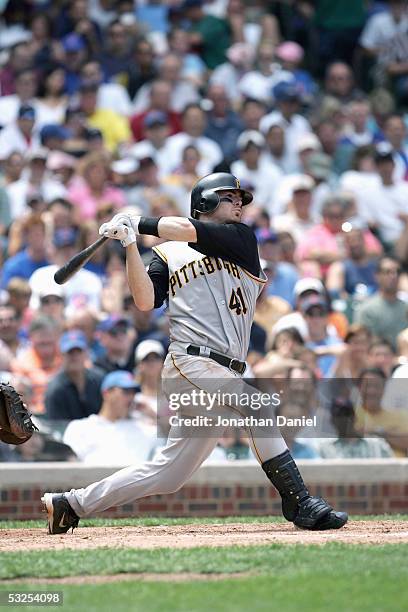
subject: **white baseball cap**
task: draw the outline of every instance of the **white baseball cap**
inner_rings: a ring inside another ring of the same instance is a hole
[[[139,163],[137,159],[131,157],[127,157],[113,162],[111,166],[112,171],[118,174],[123,175],[129,174],[134,172],[139,169]]]
[[[163,357],[165,352],[162,344],[156,340],[148,339],[143,341],[136,347],[135,354],[135,362],[139,363],[145,359],[149,354],[153,353]]]
[[[296,174],[291,177],[291,189],[292,193],[296,192],[301,190],[312,191],[315,185],[315,181],[310,176],[303,174]]]
[[[301,294],[307,291],[314,291],[322,295],[325,293],[324,287],[322,283],[319,279],[311,277],[303,278],[297,281],[294,287],[294,294],[297,299]]]
[[[260,148],[263,148],[265,144],[265,140],[263,136],[259,131],[255,130],[247,130],[242,132],[239,137],[237,141],[237,148],[241,150],[246,148],[250,142]]]
[[[299,153],[309,149],[315,151],[322,151],[322,146],[319,140],[315,134],[311,133],[306,133],[297,140],[296,147],[296,152]]]

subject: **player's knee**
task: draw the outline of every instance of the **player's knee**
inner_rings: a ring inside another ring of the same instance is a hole
[[[178,477],[176,477],[169,480],[167,481],[164,487],[166,491],[163,491],[163,494],[169,494],[177,492],[183,485],[186,479]]]

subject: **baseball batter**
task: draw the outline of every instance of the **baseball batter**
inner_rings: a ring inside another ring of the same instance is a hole
[[[191,193],[191,218],[172,217],[154,218],[118,214],[100,228],[100,234],[113,239],[119,239],[126,248],[128,281],[137,308],[150,311],[168,301],[171,340],[162,375],[166,394],[199,392],[207,398],[217,390],[235,391],[235,397],[259,393],[242,379],[246,366],[245,362],[256,301],[266,279],[260,268],[257,244],[253,231],[241,222],[242,208],[252,202],[252,194],[241,188],[238,179],[229,173],[215,173],[198,180]],[[65,493],[45,493],[42,499],[48,515],[48,529],[50,534],[64,533],[77,526],[80,518],[154,494],[176,492],[211,453],[221,432],[216,428],[186,435],[175,424],[170,430],[166,447],[155,455],[152,461],[120,470],[111,476],[82,489],[74,489]],[[348,518],[346,513],[334,511],[325,500],[310,495],[298,469],[278,429],[273,426],[246,427],[252,449],[266,475],[281,495],[283,516],[299,527],[312,530],[335,529],[342,527]],[[147,272],[138,251],[136,241],[137,233],[157,236],[168,241],[155,248],[153,258]],[[237,401],[220,402],[211,406],[211,418],[221,415],[247,417],[251,411],[250,402],[243,406]],[[196,405],[182,405],[177,414],[194,416],[197,411]],[[268,410],[273,416],[273,406]]]

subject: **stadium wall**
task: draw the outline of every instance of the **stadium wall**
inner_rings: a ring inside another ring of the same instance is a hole
[[[183,487],[175,494],[151,496],[104,512],[98,516],[113,517],[146,516],[173,516],[280,515],[280,499],[276,491],[268,482],[258,464],[235,460],[232,464],[214,463],[201,467]],[[337,510],[345,510],[353,514],[408,513],[408,459],[384,459],[378,460],[305,460],[297,462],[312,494],[325,497]],[[62,491],[86,486],[115,472],[117,467],[92,467],[81,464],[63,463],[3,463],[0,469],[0,520],[29,519],[44,518],[40,498],[44,491]]]

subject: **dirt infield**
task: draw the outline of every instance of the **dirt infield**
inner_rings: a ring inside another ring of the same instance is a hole
[[[300,531],[291,524],[261,523],[199,524],[145,527],[128,527],[127,526],[79,528],[72,533],[51,536],[46,533],[46,529],[1,529],[0,551],[22,551],[44,549],[48,550],[71,549],[120,548],[152,549],[169,547],[174,548],[190,548],[199,546],[214,547],[237,545],[290,544],[324,544],[330,542],[337,542],[369,545],[391,543],[408,543],[408,521],[384,520],[380,521],[350,521],[343,529],[323,532]]]

